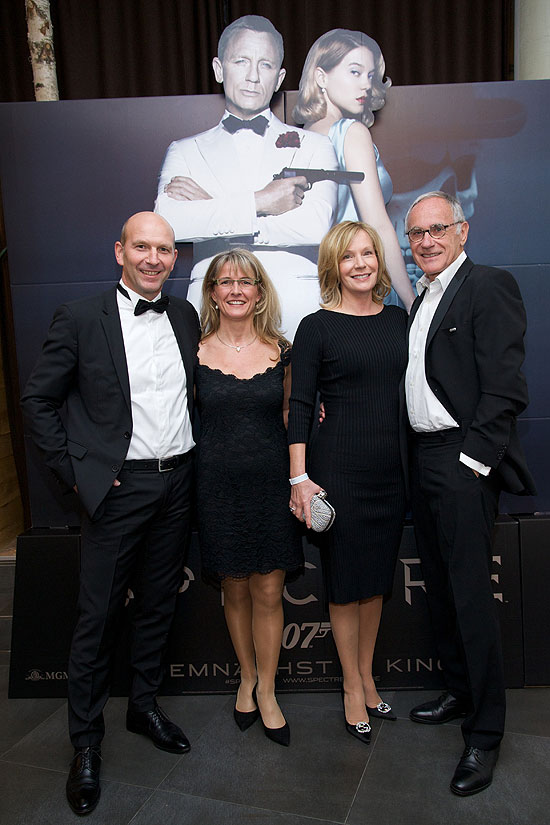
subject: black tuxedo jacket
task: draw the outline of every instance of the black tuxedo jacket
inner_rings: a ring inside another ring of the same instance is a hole
[[[25,388],[21,403],[33,438],[43,455],[48,466],[68,488],[77,485],[79,496],[87,512],[92,516],[110,489],[126,457],[132,433],[132,422],[129,381],[124,344],[117,303],[115,287],[103,294],[62,305],[56,311],[42,352]],[[186,374],[188,404],[191,420],[193,412],[193,380],[200,330],[196,311],[186,300],[171,297],[167,313],[178,343]]]
[[[458,423],[464,433],[463,453],[490,467],[499,475],[502,489],[517,494],[536,494],[534,483],[528,470],[516,430],[516,418],[527,406],[528,398],[526,382],[521,369],[524,358],[523,338],[526,326],[525,310],[516,281],[508,271],[474,264],[468,257],[448,285],[438,306],[428,333],[425,356],[425,367],[428,384],[438,399]],[[423,297],[423,292],[413,304],[409,320],[409,329]]]

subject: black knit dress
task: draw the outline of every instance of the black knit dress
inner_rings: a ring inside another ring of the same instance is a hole
[[[325,489],[336,511],[336,521],[326,534],[318,534],[328,601],[342,604],[390,592],[402,530],[405,507],[405,490],[399,433],[400,427],[399,384],[406,365],[406,312],[397,306],[385,306],[378,315],[358,316],[323,310],[304,318],[297,331],[293,348],[293,371],[289,426],[289,443],[308,443],[317,389],[325,406],[326,416],[312,439],[306,467],[311,479]]]

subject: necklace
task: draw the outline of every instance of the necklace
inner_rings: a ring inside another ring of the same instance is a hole
[[[226,346],[230,348],[234,349],[238,352],[254,343],[257,337],[256,334],[251,341],[246,344],[243,344],[238,346],[230,344],[222,340],[216,331],[216,336],[221,343]]]

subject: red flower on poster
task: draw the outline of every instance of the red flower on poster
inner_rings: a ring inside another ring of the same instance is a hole
[[[300,138],[299,134],[295,131],[290,131],[285,133],[280,134],[277,139],[275,144],[277,148],[300,148]]]

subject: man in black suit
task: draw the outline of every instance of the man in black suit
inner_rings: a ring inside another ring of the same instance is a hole
[[[104,734],[103,708],[109,695],[109,679],[117,618],[125,599],[131,576],[136,596],[131,657],[133,672],[126,722],[128,730],[148,736],[158,748],[179,754],[189,750],[189,743],[182,731],[167,718],[155,700],[163,677],[162,657],[173,615],[188,538],[192,474],[192,437],[193,374],[200,328],[195,310],[185,299],[161,297],[161,289],[173,268],[177,255],[172,228],[161,216],[144,211],[128,219],[115,246],[115,256],[122,269],[120,285],[100,295],[60,306],[55,314],[43,351],[26,386],[22,402],[33,438],[61,483],[77,492],[83,507],[80,588],[77,624],[73,635],[68,672],[69,732],[75,751],[67,784],[67,798],[74,813],[88,814],[99,802],[100,745]]]
[[[435,725],[463,716],[462,732],[466,746],[450,784],[452,792],[468,796],[490,786],[504,729],[505,699],[501,642],[490,577],[491,539],[501,488],[517,494],[535,493],[517,435],[516,418],[528,403],[526,383],[521,371],[524,354],[525,311],[517,284],[508,271],[473,264],[464,251],[469,228],[458,200],[442,192],[431,192],[416,198],[405,219],[413,258],[424,274],[418,283],[419,295],[412,307],[409,325],[409,360],[405,380],[406,400],[411,432],[411,500],[417,545],[422,565],[433,629],[448,690],[437,699],[411,709],[412,721]]]

